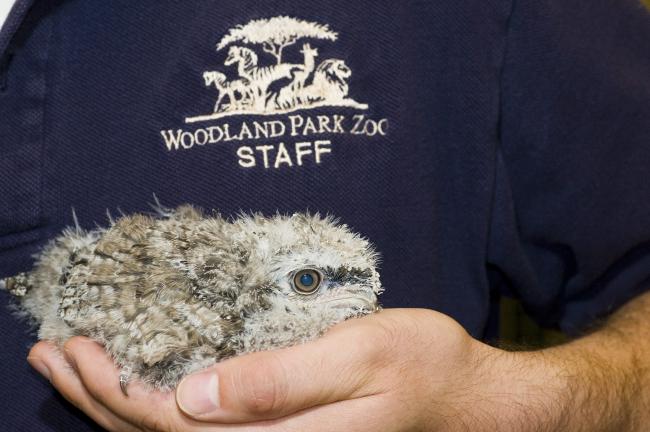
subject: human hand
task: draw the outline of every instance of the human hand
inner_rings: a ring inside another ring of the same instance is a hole
[[[363,318],[342,323],[314,342],[277,351],[256,353],[228,360],[185,379],[174,393],[148,392],[136,382],[129,384],[129,397],[123,396],[119,384],[119,372],[101,346],[86,338],[73,338],[64,345],[64,358],[50,343],[40,342],[31,350],[28,359],[69,400],[109,431],[283,431],[369,431],[378,432],[482,430],[540,430],[539,426],[557,423],[554,412],[561,413],[564,384],[554,364],[530,353],[507,353],[475,341],[453,320],[441,314],[425,310],[388,310]]]

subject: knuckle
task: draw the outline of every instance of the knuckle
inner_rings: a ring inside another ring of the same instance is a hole
[[[352,341],[357,347],[363,362],[375,369],[383,369],[389,366],[393,367],[407,356],[413,347],[417,347],[425,343],[428,337],[427,322],[415,314],[403,316],[392,316],[387,314],[380,319],[369,321],[365,328],[360,325],[352,335]]]
[[[288,389],[285,368],[280,358],[272,353],[266,353],[263,358],[257,361],[254,357],[244,366],[237,369],[235,380],[235,390],[238,395],[238,402],[246,412],[255,415],[267,415],[278,411],[288,398]]]
[[[402,336],[397,328],[392,323],[388,322],[389,323],[381,323],[381,325],[373,325],[370,330],[366,334],[364,343],[360,342],[360,346],[364,347],[365,357],[369,363],[374,364],[378,362],[381,362],[387,358],[392,357],[391,353],[395,348],[400,337]]]
[[[62,347],[63,352],[67,352],[70,353],[74,351],[76,346],[76,341],[73,337],[73,339],[69,339],[66,341],[64,343]]]
[[[49,353],[50,348],[46,342],[41,341],[37,343],[31,348],[29,352],[28,357],[36,357],[41,358],[46,357]]]
[[[74,351],[80,348],[86,339],[86,338],[78,336],[76,336],[66,340],[63,345],[63,348],[67,350]]]
[[[118,380],[101,379],[95,380],[84,380],[82,376],[84,384],[90,393],[97,399],[103,402],[113,399],[116,394],[121,394]]]

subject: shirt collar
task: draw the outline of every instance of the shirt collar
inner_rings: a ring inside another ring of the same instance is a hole
[[[12,38],[19,28],[25,17],[35,0],[16,0],[11,8],[7,17],[0,29],[0,59],[3,58],[6,53],[7,49]]]

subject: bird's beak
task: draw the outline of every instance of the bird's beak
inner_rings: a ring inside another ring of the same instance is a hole
[[[332,306],[336,308],[348,308],[352,306],[357,306],[362,309],[372,312],[376,312],[379,308],[377,295],[373,291],[364,287],[357,290],[349,290],[349,287],[345,295],[344,295],[322,300],[316,302],[321,304],[328,303],[332,303]]]

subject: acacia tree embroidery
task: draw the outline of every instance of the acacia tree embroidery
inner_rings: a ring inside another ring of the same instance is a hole
[[[304,21],[284,16],[267,19],[254,20],[245,25],[234,28],[221,40],[217,46],[218,51],[236,42],[242,42],[248,44],[262,44],[264,52],[271,54],[275,57],[278,65],[282,63],[282,53],[285,48],[294,44],[301,38],[313,38],[336,41],[338,37],[337,33],[330,30],[328,25],[322,25],[317,23]]]
[[[283,50],[306,38],[333,41],[338,40],[338,34],[330,29],[328,25],[305,21],[284,16],[254,20],[230,30],[217,45],[217,51],[229,49],[224,65],[230,68],[236,68],[237,78],[227,81],[226,73],[219,71],[206,71],[203,75],[206,86],[214,88],[218,91],[217,101],[212,114],[185,119],[189,123],[236,115],[265,115],[286,113],[304,109],[311,109],[328,106],[350,107],[355,109],[366,110],[368,106],[349,98],[349,82],[352,72],[343,59],[325,59],[316,67],[316,61],[320,51],[307,43],[303,43],[301,51],[303,58],[302,64],[282,63]],[[271,55],[275,61],[265,65],[260,64],[259,56],[254,50],[240,44],[245,44],[262,47],[262,52]],[[269,90],[272,86],[278,90]]]

